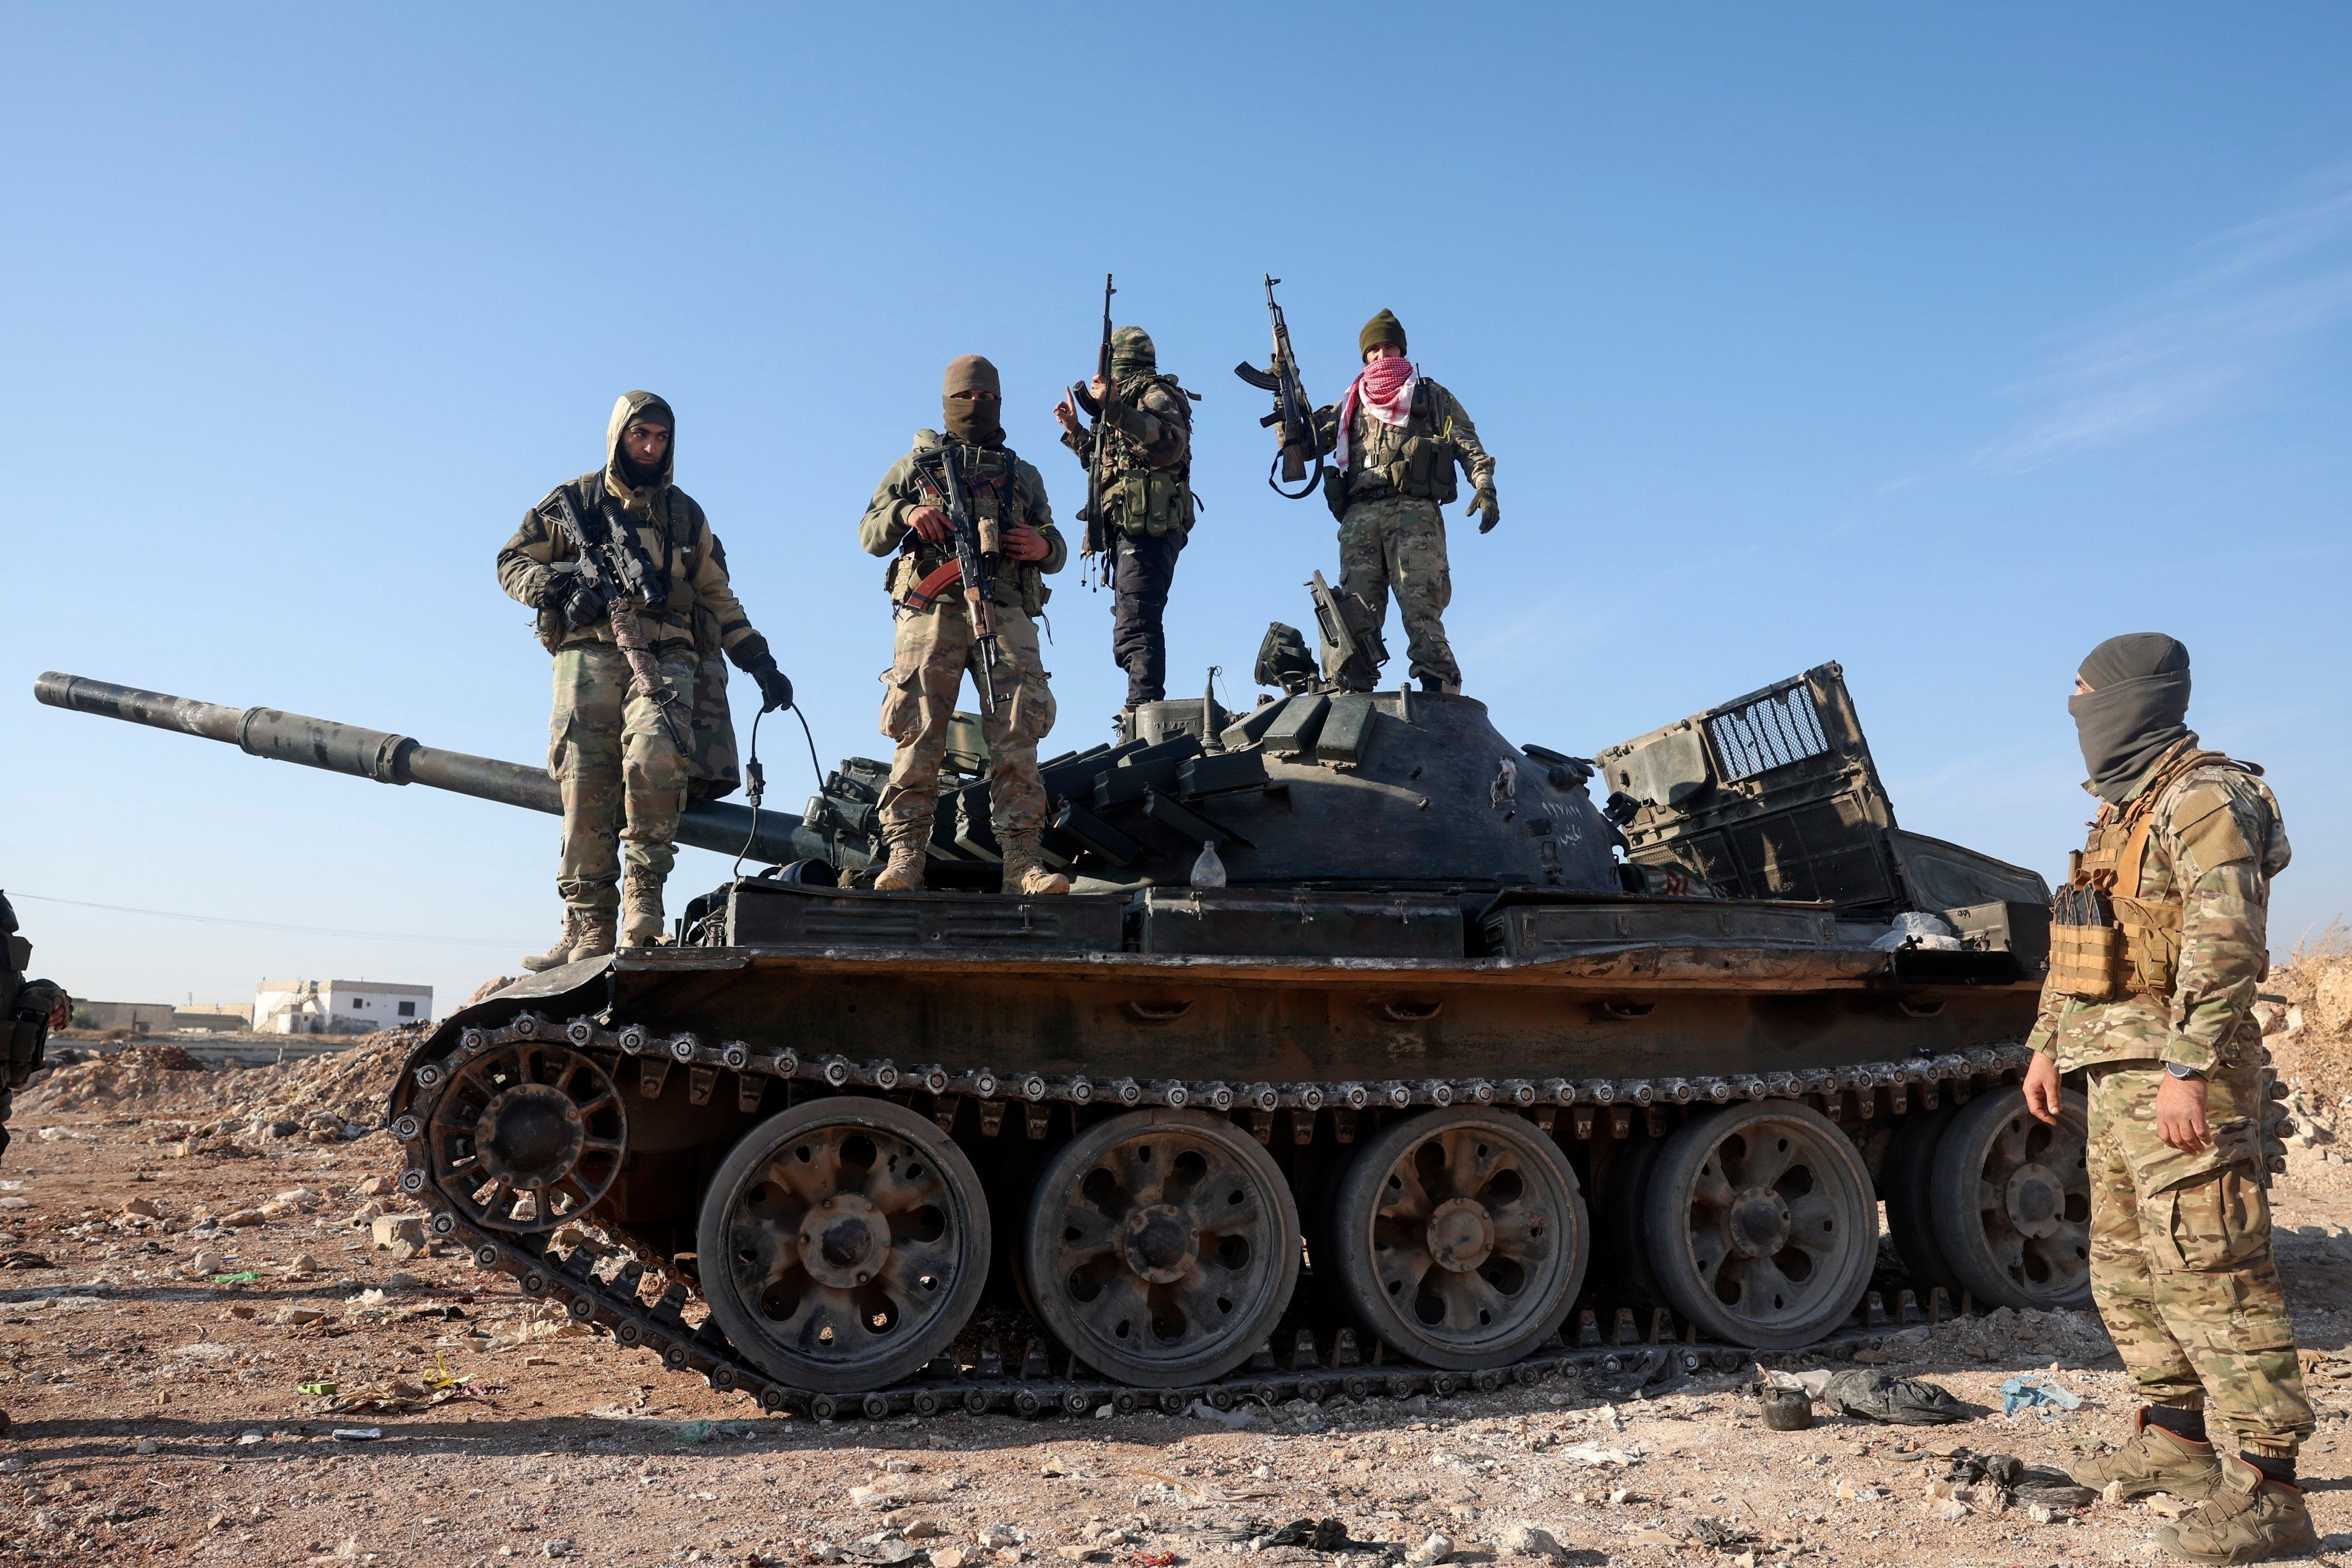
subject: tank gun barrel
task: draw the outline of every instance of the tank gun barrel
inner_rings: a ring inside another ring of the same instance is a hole
[[[37,678],[34,696],[47,705],[189,734],[236,746],[251,755],[403,785],[415,784],[516,807],[561,816],[560,788],[544,769],[431,747],[407,736],[262,707],[238,709],[50,670]],[[677,841],[732,857],[750,839],[749,858],[774,862],[825,858],[829,846],[795,815],[761,808],[753,837],[753,813],[743,805],[719,802],[690,802],[681,814]]]

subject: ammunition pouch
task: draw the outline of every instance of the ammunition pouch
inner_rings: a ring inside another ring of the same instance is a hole
[[[1323,499],[1336,521],[1343,521],[1350,502],[1349,477],[1347,471],[1335,466],[1325,468],[1322,483]]]
[[[1131,537],[1160,537],[1171,531],[1187,533],[1192,521],[1192,499],[1182,475],[1175,470],[1130,467],[1117,474],[1105,488],[1104,505],[1107,523]]]
[[[2178,985],[2185,907],[2183,900],[2141,898],[2144,863],[2158,805],[2175,783],[2199,766],[2226,759],[2221,753],[2190,751],[2178,757],[2124,811],[2103,807],[2075,872],[2053,898],[2049,984],[2056,992],[2085,1002],[2105,1003],[2130,995],[2169,1001]]]
[[[1401,495],[1444,505],[1456,500],[1455,446],[1450,439],[1413,435],[1406,439],[1398,456],[1385,467],[1384,475],[1391,489]]]
[[[2137,995],[2168,1000],[2177,987],[2184,910],[2183,904],[2116,896],[2113,900],[2113,924],[2053,924],[2051,929],[2050,984],[2061,994],[2086,1002],[2104,1003]]]

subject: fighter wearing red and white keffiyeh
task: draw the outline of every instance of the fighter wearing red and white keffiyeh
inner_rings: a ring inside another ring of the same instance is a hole
[[[1441,508],[1456,496],[1455,468],[1469,478],[1475,491],[1469,509],[1486,532],[1500,520],[1493,479],[1495,464],[1458,400],[1407,358],[1404,330],[1392,313],[1383,310],[1359,334],[1364,367],[1338,403],[1317,411],[1318,437],[1337,462],[1325,493],[1340,521],[1340,605],[1358,645],[1357,656],[1338,674],[1342,686],[1370,690],[1386,657],[1380,633],[1392,589],[1407,632],[1412,673],[1428,692],[1460,692],[1461,669],[1445,637],[1442,619],[1452,589]]]

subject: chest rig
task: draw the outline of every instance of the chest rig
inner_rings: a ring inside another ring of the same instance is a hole
[[[2157,887],[2148,887],[2147,851],[2158,806],[2174,784],[2197,768],[2231,761],[2225,753],[2190,749],[2165,765],[2149,785],[2122,807],[2104,803],[2092,824],[2086,848],[2070,855],[2069,877],[2053,898],[2050,982],[2062,994],[2095,1004],[2134,995],[2168,1000],[2176,990],[2185,903],[2175,867],[2168,859],[2157,869]]]
[[[1106,443],[1103,500],[1106,522],[1129,537],[1159,537],[1171,531],[1187,534],[1195,516],[1189,481],[1191,457],[1188,441],[1185,458],[1172,468],[1150,467],[1141,448],[1121,433]],[[1120,399],[1130,406],[1142,406],[1142,399],[1153,387],[1165,389],[1181,416],[1152,409],[1153,418],[1167,420],[1182,417],[1189,427],[1189,395],[1171,376],[1151,375],[1130,378],[1120,385]]]
[[[1359,412],[1356,432],[1350,432],[1349,493],[1358,499],[1396,494],[1444,505],[1456,500],[1456,448],[1450,413],[1440,417],[1443,392],[1424,379],[1417,384],[1406,424],[1395,426],[1366,412]]]
[[[1036,563],[1009,561],[1003,555],[1003,531],[1024,519],[1027,500],[1019,484],[1016,455],[1008,449],[942,442],[941,446],[919,449],[913,457],[911,479],[919,503],[950,510],[943,467],[947,449],[952,447],[957,476],[971,515],[997,603],[1016,605],[1032,616],[1039,614],[1048,595]],[[961,602],[944,589],[958,578],[956,548],[952,542],[931,542],[909,528],[886,571],[886,588],[901,613],[926,613],[942,603]]]

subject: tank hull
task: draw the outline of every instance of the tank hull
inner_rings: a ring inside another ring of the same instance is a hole
[[[1333,1294],[1318,1221],[1360,1149],[1407,1120],[1470,1112],[1507,1117],[1557,1152],[1587,1215],[1630,1211],[1615,1187],[1655,1162],[1633,1158],[1723,1111],[1761,1105],[1834,1129],[1874,1178],[1890,1147],[1947,1101],[2013,1089],[2038,990],[2032,977],[1975,955],[1900,954],[1844,944],[1813,907],[1709,903],[1702,922],[1718,929],[1751,915],[1793,918],[1829,937],[1808,944],[1662,940],[1659,931],[1693,924],[1693,900],[1576,900],[1592,925],[1634,932],[1538,958],[1387,959],[808,943],[650,949],[534,976],[455,1016],[418,1048],[389,1110],[412,1162],[403,1185],[434,1210],[434,1231],[622,1338],[777,1408],[835,1415],[965,1408],[1034,1412],[1249,1397],[1434,1392],[1559,1374],[1665,1376],[1771,1336],[1700,1323],[1617,1256],[1647,1241],[1601,1226],[1556,1329],[1507,1360],[1440,1366],[1381,1342]],[[722,1163],[779,1113],[828,1100],[895,1102],[932,1124],[971,1163],[992,1211],[997,1298],[1036,1312],[1036,1283],[1013,1268],[1039,1175],[1058,1152],[1114,1119],[1181,1106],[1253,1136],[1280,1171],[1307,1235],[1307,1274],[1247,1364],[1170,1389],[1105,1374],[1048,1327],[1025,1353],[969,1340],[913,1374],[867,1387],[812,1386],[679,1314],[678,1298],[706,1289],[694,1240]],[[560,1042],[609,1079],[628,1107],[627,1145],[616,1173],[571,1227],[607,1238],[567,1253],[559,1230],[506,1226],[461,1200],[473,1173],[446,1170],[431,1130],[469,1058],[513,1048],[518,1037]],[[1953,1308],[1960,1294],[1919,1281],[1803,1327],[1806,1342]],[[653,1304],[596,1275],[609,1244],[684,1289]],[[824,899],[845,920],[895,897],[841,892]],[[971,894],[962,906],[1004,916],[1023,900]]]

